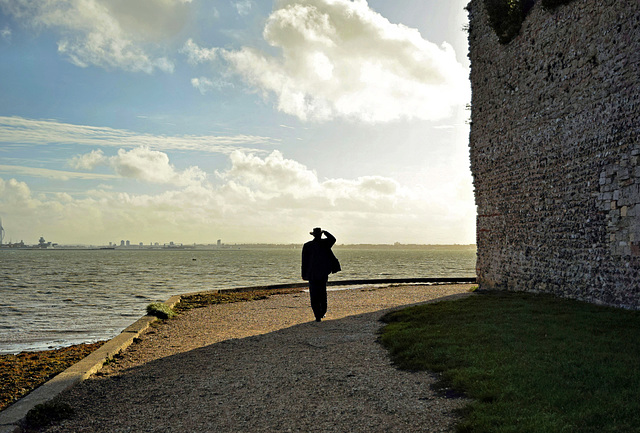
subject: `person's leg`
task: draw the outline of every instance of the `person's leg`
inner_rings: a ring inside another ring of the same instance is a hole
[[[318,313],[320,318],[324,318],[326,314],[327,310],[327,277],[326,279],[321,280],[319,286],[319,295],[318,293],[319,301],[319,309]]]
[[[310,295],[311,305],[316,321],[320,321],[321,318],[325,315],[327,307],[326,292],[326,287],[327,279],[314,279],[309,281],[309,289]]]

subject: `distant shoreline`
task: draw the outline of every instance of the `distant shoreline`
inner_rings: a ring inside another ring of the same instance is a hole
[[[196,244],[194,245],[160,246],[152,245],[110,246],[80,245],[59,245],[54,247],[44,248],[36,246],[11,247],[4,245],[0,245],[0,251],[56,251],[67,251],[71,250],[90,251],[180,251],[218,251],[248,249],[300,249],[302,244],[224,244],[220,246],[213,244]],[[410,249],[476,249],[476,244],[335,244],[334,249],[391,249],[395,250]]]

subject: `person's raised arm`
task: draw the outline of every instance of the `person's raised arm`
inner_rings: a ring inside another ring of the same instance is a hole
[[[329,247],[333,246],[335,244],[336,240],[336,238],[328,232],[326,231],[321,232],[324,234],[329,244]]]

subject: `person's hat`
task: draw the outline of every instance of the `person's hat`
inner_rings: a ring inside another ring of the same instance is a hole
[[[321,235],[322,231],[323,230],[319,227],[315,227],[312,232],[309,233],[314,236],[318,236]]]

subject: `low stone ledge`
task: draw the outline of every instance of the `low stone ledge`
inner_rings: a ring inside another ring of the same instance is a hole
[[[175,295],[171,297],[166,301],[163,303],[170,308],[172,308],[177,304],[179,303],[182,297],[182,295]]]
[[[101,369],[105,361],[116,355],[131,345],[139,333],[123,332],[109,341],[80,361],[67,369],[60,375],[69,374],[77,374],[81,376],[82,381]]]
[[[150,324],[154,322],[157,318],[148,315],[144,316],[123,330],[122,333],[134,333],[138,335],[149,327]]]

